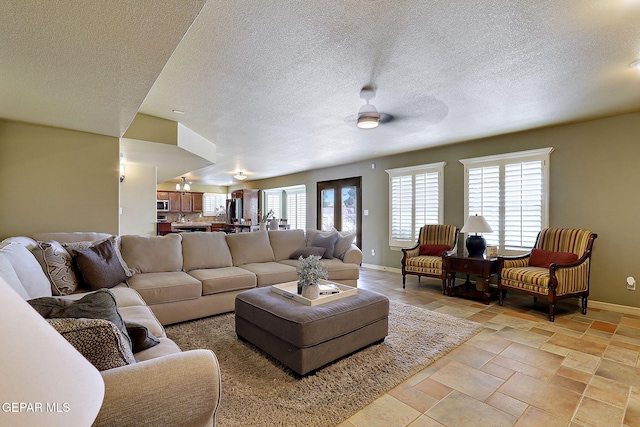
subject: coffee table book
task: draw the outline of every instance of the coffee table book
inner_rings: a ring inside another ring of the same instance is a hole
[[[358,289],[350,286],[338,283],[322,280],[319,284],[330,284],[339,289],[339,293],[321,295],[316,299],[312,300],[302,296],[297,293],[297,281],[288,282],[271,286],[271,291],[275,292],[283,296],[294,300],[302,304],[310,306],[314,306],[353,295],[358,294]]]

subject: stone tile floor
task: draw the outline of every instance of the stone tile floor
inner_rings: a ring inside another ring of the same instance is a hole
[[[579,313],[577,299],[557,305],[555,322],[548,322],[548,304],[540,300],[535,305],[530,297],[509,292],[502,308],[494,300],[488,305],[470,299],[442,296],[440,280],[407,276],[406,289],[402,288],[401,274],[362,268],[358,286],[385,294],[392,300],[476,321],[484,325],[484,330],[433,364],[390,391],[342,423],[339,427],[438,426],[640,426],[640,316],[590,308],[585,316]]]

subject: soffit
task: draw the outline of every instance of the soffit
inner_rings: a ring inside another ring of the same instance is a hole
[[[175,2],[171,0],[143,1],[132,0],[115,2],[98,0],[81,1],[12,0],[1,2],[0,11],[0,118],[29,122],[120,137],[128,127],[154,82],[185,33],[203,6],[205,0]]]

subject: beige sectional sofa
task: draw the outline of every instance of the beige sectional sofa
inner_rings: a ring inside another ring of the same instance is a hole
[[[118,311],[123,320],[143,325],[160,342],[153,347],[134,353],[137,363],[100,371],[100,381],[84,393],[90,393],[92,400],[103,393],[105,397],[98,402],[99,412],[95,421],[96,426],[146,425],[163,426],[185,425],[194,426],[210,426],[215,424],[215,413],[219,405],[221,390],[219,364],[211,350],[195,350],[183,352],[166,335],[163,327],[138,292],[123,283],[108,290],[115,296]],[[5,377],[22,370],[19,381],[5,381],[0,387],[0,396],[3,402],[29,401],[44,404],[46,399],[70,406],[68,418],[56,413],[35,414],[40,418],[30,417],[29,412],[10,414],[13,425],[80,425],[72,415],[80,413],[79,408],[90,400],[69,402],[70,395],[57,395],[56,390],[63,390],[62,383],[77,373],[72,379],[77,385],[84,384],[96,369],[67,366],[74,358],[65,354],[66,362],[49,366],[49,370],[60,373],[56,379],[46,378],[41,374],[26,379],[24,372],[36,372],[52,360],[51,355],[60,349],[43,349],[39,360],[32,360],[35,342],[28,341],[38,336],[32,333],[31,322],[41,334],[37,340],[39,345],[46,341],[47,336],[54,336],[58,333],[52,328],[37,326],[45,321],[36,311],[28,308],[20,312],[24,319],[11,319],[19,324],[19,334],[5,336],[3,344],[12,350],[0,353],[0,376]],[[0,312],[5,314],[17,308],[13,300],[18,296],[25,300],[52,296],[51,285],[29,248],[30,239],[10,239],[0,244],[0,293],[11,296],[0,298]],[[79,300],[89,294],[85,292],[59,297],[65,300]],[[52,393],[42,400],[34,400],[53,385]],[[11,330],[16,328],[3,321],[2,327]]]
[[[222,233],[194,233],[170,234],[162,237],[125,235],[121,237],[121,254],[127,265],[135,273],[128,280],[129,286],[137,290],[161,322],[166,325],[234,310],[235,295],[248,289],[297,280],[296,267],[299,261],[290,257],[298,250],[307,246],[303,230],[283,230],[277,231],[226,234]],[[355,245],[350,244],[341,258],[323,259],[331,280],[353,286],[357,285],[362,254]]]

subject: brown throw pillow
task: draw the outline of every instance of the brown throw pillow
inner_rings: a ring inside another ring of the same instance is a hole
[[[111,288],[127,280],[127,276],[123,267],[116,254],[116,249],[112,240],[105,240],[105,241],[85,249],[77,250],[75,260],[78,268],[86,285],[92,290],[104,288]]]
[[[132,343],[132,347],[133,353],[139,352],[155,346],[160,343],[159,339],[149,332],[147,328],[143,325],[137,322],[125,321],[125,325],[130,338]]]

